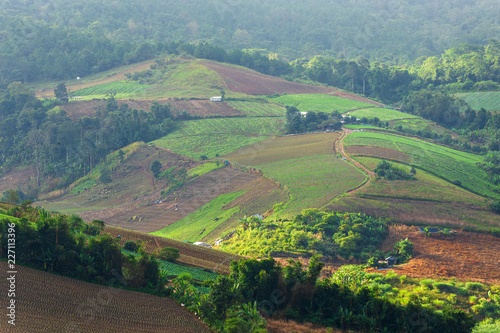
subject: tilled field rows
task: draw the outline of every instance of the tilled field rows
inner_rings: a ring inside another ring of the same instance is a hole
[[[15,327],[8,324],[5,315],[0,324],[0,332],[21,332],[25,333],[54,332],[134,332],[207,333],[211,332],[206,325],[193,315],[169,298],[165,298],[143,293],[113,288],[72,279],[17,265]],[[7,292],[2,292],[0,298],[1,304],[8,304]],[[7,262],[0,262],[0,269],[5,272],[8,268]],[[1,290],[7,290],[7,279],[2,279]]]
[[[194,245],[189,243],[174,240],[120,228],[107,226],[104,230],[105,233],[109,233],[112,237],[117,238],[120,234],[122,247],[126,241],[135,241],[140,240],[144,242],[146,251],[150,253],[157,249],[168,247],[173,247],[180,250],[180,258],[176,261],[181,264],[191,266],[209,269],[218,273],[229,274],[231,261],[240,259],[240,256],[212,249]]]

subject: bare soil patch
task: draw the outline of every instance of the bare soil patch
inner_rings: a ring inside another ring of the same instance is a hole
[[[454,277],[466,281],[475,281],[483,283],[500,283],[500,239],[490,235],[468,232],[457,230],[451,235],[432,234],[428,237],[418,231],[417,227],[393,226],[390,230],[389,236],[383,244],[382,249],[387,250],[393,247],[394,243],[407,237],[414,245],[414,254],[409,263],[396,267],[393,271],[412,277],[425,278],[423,277],[434,278],[438,277],[449,278]]]
[[[0,323],[0,331],[5,332],[14,331],[30,333],[45,332],[148,332],[194,333],[212,332],[204,323],[179,305],[172,299],[80,281],[53,274],[24,267],[17,265],[16,293],[16,329],[12,331],[12,325],[8,324],[5,318]],[[2,304],[8,304],[7,292],[2,292],[0,298]],[[7,279],[2,279],[2,290],[8,290]],[[2,271],[8,271],[7,263],[2,261],[0,265]]]
[[[0,197],[3,192],[13,188],[15,190],[20,189],[24,191],[30,182],[36,182],[36,176],[35,171],[33,167],[31,167],[21,170],[14,170],[0,176]]]
[[[142,232],[154,232],[174,223],[189,215],[221,194],[233,192],[240,186],[255,179],[257,175],[247,173],[235,168],[227,167],[210,172],[195,179],[174,192],[163,198],[161,203],[156,203],[161,196],[159,191],[153,193],[145,197],[127,203],[115,208],[87,212],[80,214],[86,220],[100,219],[106,222],[106,224],[134,230]]]
[[[239,67],[226,65],[209,61],[201,61],[202,64],[218,73],[224,80],[228,89],[234,92],[238,92],[253,95],[267,95],[288,93],[289,94],[302,94],[323,93],[327,94],[332,92],[332,88],[302,84],[287,81],[280,78],[262,74],[252,70]]]
[[[170,101],[169,103],[177,110],[181,111],[185,110],[189,115],[195,115],[203,117],[216,116],[228,117],[241,116],[246,115],[242,112],[229,106],[226,102],[211,102],[208,100],[190,100],[188,101]]]
[[[387,148],[368,146],[353,145],[345,148],[346,153],[353,155],[358,155],[374,157],[378,158],[387,159],[405,162],[409,162],[409,157],[403,152]]]

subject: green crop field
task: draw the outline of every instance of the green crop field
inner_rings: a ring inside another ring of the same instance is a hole
[[[216,198],[186,217],[158,231],[151,233],[153,235],[160,236],[182,241],[190,241],[195,242],[200,240],[206,236],[218,226],[228,220],[231,216],[239,211],[239,207],[235,207],[227,210],[223,208],[246,192],[240,191],[238,192],[230,193],[221,195]]]
[[[284,95],[277,98],[273,98],[269,100],[278,103],[284,106],[296,106],[301,112],[305,112],[309,111],[330,113],[336,111],[342,113],[359,108],[370,107],[374,105],[366,103],[352,100],[341,97],[322,94],[297,94],[293,95]]]
[[[399,119],[393,120],[389,122],[390,127],[394,128],[400,125],[404,128],[410,129],[416,132],[420,130],[421,131],[427,130],[432,133],[437,133],[441,135],[446,134],[450,134],[451,136],[455,136],[455,133],[445,128],[430,120],[425,119],[418,117],[417,118]]]
[[[460,182],[463,187],[475,193],[485,196],[496,198],[500,198],[500,194],[494,192],[493,186],[490,182],[487,174],[475,164],[484,160],[482,156],[459,151],[427,142],[420,140],[389,134],[363,131],[365,132],[355,132],[349,135],[345,140],[346,145],[373,146],[387,148],[402,152],[411,158],[409,163],[432,173],[451,182]]]
[[[270,177],[287,188],[290,194],[290,199],[285,208],[285,213],[299,213],[303,208],[312,207],[321,207],[325,205],[335,197],[359,185],[365,180],[365,176],[357,169],[347,162],[337,158],[332,148],[335,141],[341,135],[337,133],[321,133],[319,134],[295,135],[266,140],[225,156],[230,161],[260,169],[266,177]]]
[[[264,103],[245,101],[229,101],[228,105],[238,110],[244,112],[248,116],[254,117],[257,116],[285,116],[286,112],[286,109],[282,107],[272,103]]]
[[[375,108],[367,108],[349,112],[349,116],[360,118],[367,117],[365,118],[371,119],[376,117],[382,121],[388,121],[400,119],[411,118],[419,118],[413,115],[401,112],[396,110],[384,108]]]
[[[182,128],[164,137],[153,142],[153,144],[170,149],[176,153],[196,159],[203,155],[213,159],[217,154],[220,156],[230,153],[240,148],[263,140],[269,137],[282,133],[284,125],[284,119],[275,117],[260,117],[256,118],[226,118],[208,119],[188,121],[184,122]]]
[[[291,199],[286,206],[287,213],[299,213],[302,209],[311,207],[318,208],[322,207],[341,194],[360,185],[367,178],[360,171],[347,162],[337,158],[335,154],[325,154],[284,160],[272,163],[256,166],[265,175],[288,187]]]
[[[225,165],[221,163],[218,165],[214,162],[208,162],[191,169],[187,172],[188,177],[193,177],[191,176],[197,177],[217,169],[222,167]]]
[[[477,92],[462,94],[457,94],[456,96],[462,99],[469,104],[472,109],[478,111],[483,108],[489,111],[500,111],[500,92]]]

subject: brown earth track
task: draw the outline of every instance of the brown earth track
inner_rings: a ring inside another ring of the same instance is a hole
[[[335,148],[336,152],[340,152],[341,156],[347,159],[352,163],[358,168],[363,170],[364,173],[368,175],[368,180],[356,188],[350,190],[345,193],[353,193],[368,185],[376,176],[374,172],[369,170],[364,166],[355,160],[350,157],[345,151],[344,146],[344,140],[349,134],[354,131],[346,128],[342,128],[343,132],[342,136],[339,139],[335,141]]]
[[[419,278],[434,278],[438,277],[449,278],[454,277],[465,281],[469,280],[484,283],[500,284],[500,239],[490,235],[467,232],[458,230],[451,235],[432,234],[428,237],[418,231],[417,227],[401,226],[391,226],[389,236],[382,246],[382,250],[390,250],[398,240],[407,238],[414,243],[414,254],[409,263],[393,268],[396,273]]]
[[[15,327],[7,323],[7,316],[0,323],[0,332],[21,332],[25,333],[52,332],[148,332],[193,333],[212,332],[209,328],[195,316],[183,308],[172,299],[160,297],[148,294],[89,283],[21,266],[16,266],[16,316]],[[2,292],[0,298],[1,304],[8,304],[7,292]],[[7,263],[2,261],[0,265],[0,269],[4,272],[8,271]],[[1,290],[8,290],[6,278],[1,281]]]
[[[378,158],[394,160],[401,161],[407,163],[409,162],[409,157],[403,152],[387,148],[368,146],[353,145],[345,148],[345,151],[349,154],[354,155],[358,155],[374,157]]]
[[[327,94],[332,92],[333,88],[309,85],[290,82],[280,78],[262,74],[252,70],[240,67],[226,65],[210,61],[201,61],[200,63],[219,74],[224,80],[228,89],[234,92],[238,92],[253,95],[267,95],[288,93],[289,94],[303,94],[322,93]]]
[[[159,191],[141,200],[134,201],[117,208],[81,213],[82,218],[89,220],[99,219],[105,221],[106,224],[143,232],[154,232],[174,223],[183,218],[189,215],[201,207],[222,194],[232,192],[239,186],[253,180],[258,176],[244,172],[238,169],[230,167],[227,167],[210,172],[195,179],[173,193],[164,198],[162,203],[148,205],[149,200],[155,200],[160,197]],[[174,207],[176,203],[178,207]]]
[[[218,273],[228,274],[230,270],[230,263],[234,260],[240,260],[241,256],[236,255],[217,250],[194,245],[186,242],[182,242],[157,236],[147,234],[131,230],[110,226],[106,226],[103,233],[109,233],[112,237],[117,238],[119,234],[121,238],[120,244],[123,246],[126,241],[135,241],[140,240],[145,243],[145,250],[150,253],[160,248],[169,247],[180,249],[180,257],[177,262],[184,265],[209,269]]]
[[[182,111],[184,110],[189,114],[193,116],[208,117],[216,115],[225,117],[244,116],[244,113],[231,107],[225,102],[211,102],[208,100],[194,100],[182,101],[166,99],[154,100],[144,100],[127,99],[123,100],[117,100],[118,107],[127,104],[130,109],[142,110],[149,112],[152,103],[156,101],[161,104],[170,104],[174,110]],[[59,106],[62,110],[66,111],[67,115],[74,121],[75,121],[85,116],[88,117],[95,117],[98,110],[105,108],[107,102],[103,99],[94,99],[96,100],[84,101],[75,101]]]

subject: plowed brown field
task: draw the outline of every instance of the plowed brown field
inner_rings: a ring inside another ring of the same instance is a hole
[[[230,269],[230,262],[234,260],[240,260],[240,256],[188,243],[151,235],[121,228],[106,226],[103,233],[108,233],[115,238],[121,235],[121,245],[123,246],[126,241],[133,241],[142,240],[145,244],[146,251],[150,253],[157,249],[168,247],[173,247],[180,250],[180,258],[176,261],[184,265],[209,269],[218,273],[229,273]]]
[[[409,162],[408,156],[403,152],[391,149],[379,147],[368,146],[352,145],[345,148],[346,153],[348,154],[375,157],[380,158],[400,161],[405,162]]]
[[[280,78],[262,74],[252,70],[240,67],[226,65],[210,61],[201,61],[202,64],[218,73],[224,80],[228,89],[234,92],[238,92],[253,95],[261,95],[284,94],[282,93],[293,94],[323,93],[327,94],[332,92],[333,88],[309,85],[290,82]]]
[[[134,332],[205,333],[211,332],[203,322],[176,303],[173,299],[160,297],[148,294],[109,287],[76,280],[17,265],[16,283],[15,312],[16,317],[15,326],[8,324],[5,314],[0,322],[0,332],[11,332],[36,333],[43,332]],[[8,304],[7,292],[2,292],[0,298],[1,304]],[[7,281],[4,277],[1,283],[2,291],[8,290]],[[8,269],[7,263],[2,261],[0,265],[0,269],[5,273]]]
[[[391,249],[398,240],[408,237],[414,244],[414,252],[413,259],[409,262],[393,269],[397,274],[404,274],[411,277],[432,278],[440,277],[447,278],[455,277],[461,280],[467,280],[488,283],[500,284],[500,239],[490,235],[467,232],[458,230],[451,235],[432,234],[428,237],[418,231],[417,227],[399,226],[391,226],[390,234],[382,246],[383,251]]]

